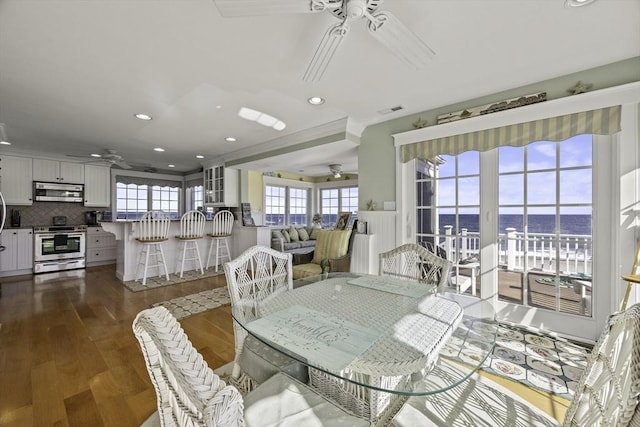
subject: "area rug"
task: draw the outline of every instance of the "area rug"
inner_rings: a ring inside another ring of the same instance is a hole
[[[580,376],[586,365],[591,348],[587,345],[582,346],[551,334],[532,329],[521,328],[499,323],[495,347],[492,352],[482,365],[481,369],[567,399],[572,398]],[[491,347],[491,338],[483,339],[482,334],[471,335],[466,328],[458,328],[442,353],[456,360],[477,365],[476,361]],[[480,320],[462,319],[466,326],[476,331],[486,331],[488,337],[492,337],[495,324],[486,323]],[[485,323],[479,325],[473,322]]]
[[[190,281],[197,280],[224,274],[224,272],[221,268],[217,272],[212,268],[208,270],[204,269],[204,275],[197,270],[184,271],[183,278],[179,278],[179,274],[169,274],[169,280],[168,282],[164,276],[159,276],[147,277],[146,284],[144,287],[142,284],[142,280],[136,281],[130,281],[122,282],[126,288],[133,292],[137,292],[160,287],[173,285]]]
[[[152,304],[151,307],[162,306],[166,308],[179,320],[198,313],[216,308],[221,306],[230,304],[230,300],[227,287],[222,287],[203,291],[198,293],[176,298],[166,301]]]

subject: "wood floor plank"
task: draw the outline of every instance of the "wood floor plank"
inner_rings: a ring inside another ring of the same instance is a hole
[[[87,390],[67,398],[64,401],[68,424],[71,426],[89,426],[100,427],[104,426],[99,411],[99,409],[93,397],[91,390]]]
[[[62,395],[59,391],[60,387],[57,376],[55,362],[51,361],[34,367],[31,375],[33,402],[34,425],[38,427],[42,426],[61,425],[69,425]]]

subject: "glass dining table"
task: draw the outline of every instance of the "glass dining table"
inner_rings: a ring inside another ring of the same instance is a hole
[[[308,366],[310,386],[354,413],[375,422],[396,411],[408,396],[438,393],[462,383],[484,363],[494,346],[498,330],[493,305],[478,298],[452,293],[438,293],[435,286],[399,278],[348,273],[331,273],[294,281],[293,289],[270,295],[255,306],[232,307],[233,319],[249,334],[270,347]],[[443,358],[459,362],[468,369],[461,374],[443,376],[432,374],[432,368]]]

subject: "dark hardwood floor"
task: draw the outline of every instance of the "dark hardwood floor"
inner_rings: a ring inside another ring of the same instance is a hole
[[[123,427],[138,426],[156,409],[156,398],[137,342],[132,331],[132,321],[138,312],[153,303],[226,285],[224,275],[135,293],[128,290],[116,279],[114,265],[70,272],[68,277],[55,277],[44,275],[0,279],[0,426],[24,427],[33,426]],[[230,306],[225,306],[183,319],[181,323],[191,341],[212,368],[219,367],[233,360],[234,348]],[[521,395],[559,420],[563,419],[567,401],[488,374],[486,375]]]
[[[27,276],[0,279],[0,426],[112,426],[116,427],[139,426],[156,408],[156,398],[137,342],[132,331],[132,321],[138,312],[153,303],[226,285],[224,275],[135,293],[128,290],[116,279],[114,265],[74,271],[70,277],[56,278],[49,275]],[[230,307],[226,306],[184,319],[181,323],[190,339],[213,369],[233,360],[234,352]]]

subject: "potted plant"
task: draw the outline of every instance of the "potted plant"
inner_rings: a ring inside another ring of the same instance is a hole
[[[321,213],[317,213],[315,214],[314,214],[312,219],[313,227],[316,228],[322,228],[322,218],[320,214]]]

